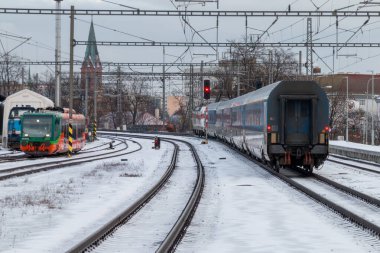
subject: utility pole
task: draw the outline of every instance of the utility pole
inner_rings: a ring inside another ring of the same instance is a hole
[[[191,63],[190,68],[190,75],[189,92],[189,100],[187,114],[188,120],[188,124],[191,129],[192,126],[192,119],[191,121],[192,112],[194,109],[194,79],[193,74],[194,68],[193,70],[193,66]]]
[[[120,128],[122,124],[121,119],[122,110],[121,101],[121,69],[119,65],[118,69],[117,84],[117,93],[118,91],[117,98],[117,119],[119,125],[120,123]]]
[[[349,112],[348,107],[349,107],[348,102],[349,104],[348,95],[348,76],[345,77],[346,81],[346,142],[350,141],[349,140],[348,138],[349,138],[348,130],[349,118],[348,120],[349,115],[348,110]]]
[[[94,91],[93,95],[94,99],[94,121],[96,124],[97,120],[97,80],[98,82],[97,73],[97,64],[95,60],[94,65]]]
[[[204,103],[203,98],[204,100],[203,95],[203,65],[204,63],[202,59],[201,64],[200,70],[201,74],[200,80],[199,91],[199,96],[201,99],[201,104],[199,105],[203,105],[203,101]]]
[[[72,137],[73,131],[72,124],[73,104],[73,86],[74,78],[73,74],[74,72],[73,68],[74,64],[73,65],[74,57],[74,6],[71,6],[70,25],[70,74],[69,101],[69,128],[68,141],[69,145],[68,150],[68,156],[71,157],[72,153]]]
[[[216,19],[216,40],[218,44],[219,41],[219,16],[217,16]],[[216,59],[218,63],[219,60],[219,48],[217,45],[216,50]]]
[[[72,120],[73,100],[73,91],[74,73],[74,68],[73,70],[74,64],[73,65],[74,57],[74,6],[71,6],[70,25],[70,68],[69,87],[69,117],[70,121]]]
[[[238,52],[237,59],[237,97],[241,96],[240,95],[240,55]]]
[[[371,119],[372,117],[371,122],[371,145],[374,145],[374,112],[373,114],[374,108],[374,72],[372,69],[372,96],[371,103],[372,107],[371,110]]]
[[[57,12],[56,17],[56,37],[55,62],[55,105],[58,107],[62,106],[61,105],[61,89],[60,85],[61,79],[61,64],[60,66],[61,58],[61,16],[62,15],[58,14],[60,9],[61,9],[61,1],[63,0],[54,0],[56,3],[56,8]]]
[[[267,84],[272,84],[273,82],[273,61],[272,57],[273,59],[272,54],[273,54],[272,50],[269,50],[269,83]]]
[[[306,63],[307,73],[307,77],[313,79],[313,60],[312,37],[312,18],[307,18],[307,35],[306,52],[307,50],[306,57]]]
[[[165,87],[165,70],[166,72],[165,65],[165,45],[163,48],[163,76],[162,80],[163,84],[163,96],[162,111],[162,115],[163,125],[165,125],[165,118],[166,118],[165,114],[166,108]]]
[[[299,61],[298,68],[299,66],[298,72],[300,78],[302,75],[302,51],[299,51]]]
[[[190,68],[190,100],[191,108],[190,113],[194,108],[194,76],[193,78],[194,70],[193,65],[191,65]],[[189,114],[191,115],[191,113]],[[189,117],[191,118],[191,116]]]
[[[89,78],[88,71],[86,71],[85,76],[85,110],[84,110],[86,122],[86,126],[87,128],[88,114],[88,92]],[[87,67],[87,62],[86,64],[86,69]]]

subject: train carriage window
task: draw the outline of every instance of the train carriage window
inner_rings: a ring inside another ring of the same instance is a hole
[[[245,107],[244,120],[245,118],[245,126],[254,130],[260,131],[262,129],[263,125],[263,113],[262,104],[258,103],[254,103],[256,104],[250,104]]]
[[[215,124],[216,122],[216,111],[209,111],[209,124]]]
[[[242,124],[242,107],[237,107],[232,109],[232,125],[235,126],[241,126]]]
[[[67,133],[68,129],[66,120],[62,119],[61,122],[61,131],[63,132],[64,136],[64,138],[68,138],[68,131]]]
[[[54,123],[55,127],[54,128],[54,139],[55,139],[59,138],[61,131],[60,120],[59,118],[55,118]]]

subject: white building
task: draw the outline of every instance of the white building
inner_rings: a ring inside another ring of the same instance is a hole
[[[7,97],[2,104],[4,105],[3,120],[2,125],[3,123],[2,139],[1,137],[3,147],[7,147],[8,120],[10,111],[14,107],[29,107],[40,108],[53,107],[54,105],[53,101],[37,93],[27,89],[24,89]]]

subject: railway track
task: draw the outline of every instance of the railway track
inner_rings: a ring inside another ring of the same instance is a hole
[[[346,198],[346,202],[355,203],[350,205],[341,201],[339,204],[335,203],[336,199],[330,200],[327,193],[321,193],[321,190],[316,191],[308,187],[308,183],[301,183],[299,179],[294,179],[281,173],[277,173],[269,166],[258,161],[254,158],[244,153],[227,143],[221,142],[256,164],[274,176],[278,178],[299,191],[307,195],[313,199],[327,207],[344,218],[358,225],[370,233],[380,237],[380,219],[377,218],[380,211],[380,201],[377,199],[357,191],[316,174],[310,177],[304,177],[305,180],[315,180],[331,187],[331,189],[337,189],[346,196],[342,198]],[[369,217],[367,217],[366,213],[370,213]],[[357,208],[353,207],[360,206]]]
[[[116,233],[119,228],[128,222],[137,212],[142,213],[145,206],[146,206],[159,195],[168,188],[171,188],[168,184],[169,179],[173,181],[173,174],[176,167],[178,167],[177,163],[177,159],[179,151],[179,147],[177,143],[179,142],[188,147],[194,159],[197,168],[195,178],[195,182],[192,187],[191,193],[178,217],[177,221],[173,223],[173,226],[164,233],[168,235],[162,237],[160,245],[157,245],[157,252],[172,252],[178,244],[185,233],[186,229],[190,222],[200,200],[204,185],[204,168],[193,146],[188,142],[180,140],[173,140],[169,138],[162,138],[163,143],[164,142],[170,143],[175,146],[170,165],[164,174],[156,184],[146,193],[134,203],[123,211],[102,227],[72,248],[67,252],[84,252],[93,249],[102,244],[112,234]],[[152,137],[140,136],[125,134],[123,136],[128,137],[148,139],[152,139]],[[166,213],[170,212],[169,215],[172,215],[169,208],[161,202],[159,206],[164,209]],[[168,192],[173,192],[172,190]]]
[[[328,188],[337,195],[342,194],[346,202],[355,203],[354,205],[348,205],[346,203],[338,204],[334,202],[337,200],[331,200],[328,193],[324,194],[313,190],[297,181],[298,180],[276,172],[269,166],[258,161],[254,158],[244,153],[232,146],[224,142],[220,142],[222,143],[254,162],[262,168],[294,188],[300,191],[329,208],[334,212],[340,215],[344,218],[358,225],[370,233],[380,237],[380,221],[376,219],[380,210],[380,203],[379,199],[370,196],[343,185],[317,174],[312,174],[314,175],[308,179],[305,177],[306,180],[315,181],[318,183],[312,182],[312,184],[321,184]],[[359,169],[365,170],[370,172],[379,173],[375,170],[367,169],[361,166],[355,165],[345,162],[336,162],[338,163]],[[371,162],[367,164],[374,165]],[[361,208],[354,208],[358,206]]]
[[[343,161],[332,159],[328,159],[327,161],[338,164],[347,166],[352,167],[356,169],[373,173],[378,174],[380,174],[380,170],[380,165],[369,162],[363,161],[359,161],[355,159],[347,158],[345,156],[344,161]],[[363,164],[378,168],[379,168],[379,169],[374,169],[363,167],[361,164]],[[333,157],[339,159],[343,159],[343,158],[339,156],[331,155],[331,154],[328,156]],[[344,162],[347,161],[351,161],[357,163],[361,163],[359,164],[361,165],[351,164],[353,163]]]
[[[23,176],[34,173],[56,169],[80,164],[82,163],[95,161],[105,159],[112,158],[136,152],[142,149],[142,145],[132,140],[130,141],[138,145],[137,149],[128,152],[124,152],[128,149],[128,145],[126,141],[127,140],[123,140],[124,147],[114,150],[108,152],[104,154],[96,154],[88,156],[82,157],[73,157],[69,159],[64,160],[60,160],[50,161],[42,163],[25,165],[7,169],[0,170],[0,181],[16,177]]]

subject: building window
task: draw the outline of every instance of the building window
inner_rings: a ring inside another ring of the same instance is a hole
[[[365,100],[363,99],[359,101],[360,105],[360,106],[364,106],[365,104]]]

